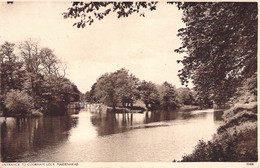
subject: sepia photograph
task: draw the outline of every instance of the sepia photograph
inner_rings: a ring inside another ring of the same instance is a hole
[[[184,1],[180,2],[168,1],[84,1],[80,2],[62,1],[1,1],[0,6],[0,116],[1,138],[0,167],[75,167],[98,163],[95,167],[133,167],[134,163],[141,167],[150,167],[166,165],[169,167],[194,165],[198,167],[221,163],[234,164],[238,167],[258,167],[258,122],[257,89],[258,5],[257,1],[245,2],[226,2],[208,1],[202,2]]]

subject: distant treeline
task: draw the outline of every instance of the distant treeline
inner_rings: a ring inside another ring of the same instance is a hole
[[[164,82],[163,84],[159,85],[149,81],[142,80],[142,81],[137,78],[126,69],[123,68],[111,73],[106,73],[101,76],[97,80],[92,86],[91,90],[86,92],[83,96],[82,100],[95,103],[103,103],[114,108],[114,109],[119,106],[126,107],[132,107],[137,100],[141,100],[145,105],[147,109],[156,109],[160,108],[167,109],[175,109],[180,107],[184,105],[205,105],[209,106],[213,104],[209,102],[205,103],[205,100],[202,100],[196,93],[196,92],[188,88],[180,88],[176,89],[176,87],[168,82]]]
[[[0,46],[0,64],[1,69],[0,74],[1,81],[0,110],[4,116],[27,116],[47,114],[50,115],[60,115],[65,113],[66,109],[66,105],[70,102],[79,100],[80,92],[75,84],[65,77],[66,66],[59,60],[51,49],[47,48],[41,48],[38,43],[32,40],[28,40],[15,45],[14,43],[6,42]]]

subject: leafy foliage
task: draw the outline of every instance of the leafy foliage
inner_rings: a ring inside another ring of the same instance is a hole
[[[215,161],[227,161],[254,162],[258,160],[257,153],[257,102],[246,105],[237,105],[229,110],[225,111],[224,116],[224,124],[219,127],[217,134],[214,135],[213,140],[207,142],[201,141],[198,144],[195,148],[192,154],[183,156],[182,162]]]
[[[160,99],[161,106],[165,109],[177,109],[175,108],[179,107],[179,103],[177,94],[176,89],[173,85],[167,82],[164,82],[161,86],[161,91],[160,96],[161,94],[161,101]]]
[[[257,132],[256,128],[252,130],[248,130],[245,132],[241,133],[237,133],[233,135],[232,135],[225,133],[222,137],[221,139],[213,141],[214,142],[208,141],[209,142],[200,141],[191,155],[187,155],[183,157],[183,162],[196,162],[215,161],[226,162],[224,161],[249,162],[256,162],[257,160],[257,142],[255,137],[257,136]]]
[[[159,91],[157,89],[156,85],[154,83],[150,82],[142,81],[141,85],[139,87],[141,100],[145,103],[146,108],[150,109],[154,109],[159,107],[158,106],[160,105],[160,98]]]
[[[186,105],[190,105],[195,103],[194,100],[195,102],[194,93],[190,90],[192,89],[186,88],[179,88],[176,90],[177,94],[178,100],[181,104]]]
[[[32,101],[32,97],[28,95],[25,91],[11,90],[6,94],[4,103],[6,107],[12,115],[13,114],[20,116],[26,116],[30,114],[33,107]]]
[[[256,72],[257,62],[256,52],[257,54],[257,3],[253,2],[248,3],[242,2],[241,3],[235,2],[183,2],[168,2],[168,4],[177,4],[178,8],[183,11],[182,21],[187,25],[179,30],[178,36],[182,39],[182,46],[174,51],[178,53],[187,53],[183,60],[179,60],[185,67],[179,71],[179,76],[183,84],[187,84],[191,80],[194,84],[196,92],[201,102],[205,102],[209,105],[213,102],[219,105],[225,104],[233,96],[237,88],[241,86],[243,79],[248,78]],[[63,14],[64,18],[72,18],[81,20],[73,24],[83,28],[87,24],[91,25],[95,19],[100,20],[112,12],[116,12],[119,18],[128,16],[134,13],[140,13],[141,9],[156,10],[157,2],[90,2],[86,3],[80,2],[73,2],[71,7]]]
[[[180,36],[182,40],[182,46],[175,51],[179,53],[187,53],[183,60],[179,60],[185,66],[180,72],[179,76],[183,84],[187,83],[191,78],[198,93],[206,95],[217,104],[222,104],[226,102],[233,96],[236,89],[240,85],[243,78],[247,78],[251,76],[256,72],[257,62],[257,3],[230,3],[226,2],[194,3],[188,3],[183,3],[178,5],[183,11],[183,22],[186,23],[186,27],[179,30],[178,36]]]
[[[177,95],[175,87],[171,83],[165,82],[161,85],[157,85],[151,82],[144,81],[140,82],[138,78],[136,78],[133,74],[129,74],[129,71],[123,68],[115,72],[103,74],[97,81],[97,82],[93,84],[91,90],[85,93],[84,98],[85,101],[94,102],[101,102],[113,107],[115,109],[121,103],[123,107],[131,107],[133,110],[133,103],[137,101],[137,100],[141,100],[145,105],[147,109],[152,109],[152,110],[160,108],[169,109],[174,109],[179,107],[179,103],[177,100]]]
[[[64,18],[74,18],[74,19],[78,18],[79,20],[72,26],[76,26],[79,28],[84,28],[87,24],[90,25],[94,22],[95,19],[101,20],[102,19],[106,16],[112,12],[116,12],[118,18],[127,17],[132,14],[135,13],[139,13],[139,15],[145,17],[145,15],[143,11],[142,13],[142,9],[146,9],[151,11],[156,10],[156,6],[157,2],[73,2],[72,7],[69,7],[67,12],[63,13]]]
[[[21,61],[19,61],[18,57],[13,53],[14,51],[14,46],[16,46],[12,43],[6,42],[1,46],[0,47],[0,79],[1,85],[0,104],[0,108],[4,113],[5,116],[7,110],[4,104],[5,96],[7,93],[13,89],[18,89],[22,87],[23,87],[24,77],[23,79],[24,74],[24,70],[22,69],[22,65]]]
[[[231,99],[231,103],[234,104],[238,103],[243,104],[251,103],[252,102],[256,102],[257,100],[257,73],[256,73],[251,76],[252,77],[246,78],[241,82],[241,86],[237,88],[234,95]]]
[[[66,110],[66,105],[71,101],[75,101],[79,100],[79,95],[80,93],[76,86],[65,77],[65,68],[59,59],[55,55],[51,49],[47,48],[41,48],[38,43],[34,41],[29,39],[29,40],[22,42],[17,46],[12,43],[6,42],[0,46],[0,64],[1,70],[0,74],[1,80],[1,89],[0,104],[5,116],[7,116],[8,108],[4,103],[7,93],[13,90],[17,92],[17,95],[21,91],[25,96],[28,95],[33,99],[30,99],[32,105],[35,110],[39,110],[45,114],[64,114]],[[18,53],[14,53],[15,49],[17,49]],[[55,106],[55,110],[53,110],[52,106]],[[14,110],[9,108],[9,111]]]
[[[115,109],[116,105],[121,102],[125,107],[126,104],[133,104],[133,101],[137,99],[138,93],[137,87],[138,79],[131,74],[128,74],[128,70],[122,68],[122,69],[119,70],[113,73],[107,73],[103,75],[98,79],[96,83],[94,92],[97,99],[111,106]]]

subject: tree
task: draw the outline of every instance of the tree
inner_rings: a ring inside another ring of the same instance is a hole
[[[136,98],[138,93],[137,88],[138,79],[136,78],[131,74],[129,74],[128,70],[127,70],[123,68],[113,73],[107,73],[101,76],[97,81],[94,90],[94,97],[101,102],[102,102],[113,107],[114,111],[119,102],[120,103],[125,107],[127,103],[132,105],[133,102]]]
[[[177,99],[177,93],[175,87],[171,84],[167,82],[165,82],[162,84],[162,88],[161,97],[162,95],[161,106],[165,109],[176,109],[179,105],[179,103]]]
[[[0,109],[3,111],[4,117],[7,109],[5,108],[4,103],[5,96],[9,91],[13,89],[17,89],[21,90],[22,89],[24,80],[23,81],[24,71],[22,68],[22,63],[14,53],[14,46],[16,46],[12,43],[6,42],[4,44],[0,46],[0,80],[1,84],[0,93],[1,93],[0,98]]]
[[[81,101],[85,101],[90,102],[91,100],[90,91],[87,91],[86,93],[82,95],[81,100]]]
[[[96,96],[95,92],[96,88],[95,90],[97,83],[96,82],[92,85],[89,95],[90,93],[90,97],[89,101],[93,103],[94,102],[98,102],[98,98]]]
[[[33,111],[31,111],[33,107],[32,101],[32,97],[31,97],[24,91],[10,90],[6,95],[6,97],[4,103],[7,109],[9,110],[10,114],[7,115],[12,116],[20,116],[24,117],[28,115]]]
[[[41,58],[42,73],[46,75],[51,75],[60,76],[64,77],[65,76],[65,72],[64,72],[66,68],[62,63],[57,57],[51,49],[47,48],[42,48],[39,55]],[[63,74],[61,74],[61,71],[63,71]]]
[[[160,95],[155,84],[151,82],[142,81],[140,86],[139,87],[141,100],[143,101],[146,107],[146,108],[150,109],[154,109],[159,107],[160,103]]]
[[[107,73],[103,75],[97,80],[97,84],[95,90],[95,97],[96,97],[102,102],[108,105],[111,105],[115,111],[115,106],[116,108],[118,101],[119,103],[119,97],[116,89],[117,87],[115,81],[116,81],[115,76],[111,75]]]
[[[179,8],[183,10],[183,16],[182,20],[186,23],[186,27],[179,30],[178,36],[180,36],[182,40],[182,46],[175,52],[189,54],[180,61],[185,67],[180,71],[179,76],[183,84],[188,83],[190,78],[193,82],[196,90],[200,94],[208,95],[209,99],[220,105],[225,103],[233,96],[236,88],[241,85],[242,80],[248,78],[256,72],[257,62],[257,3],[241,3],[216,2],[212,3],[185,3],[179,4]]]
[[[118,78],[120,84],[121,82],[121,87],[119,88],[120,100],[121,104],[122,102],[123,107],[132,107],[135,100],[137,100],[139,97],[139,92],[137,88],[138,88],[139,83],[139,79],[137,78],[132,74],[128,74],[129,71],[125,69],[121,69],[121,70],[117,72],[119,73],[117,74]]]
[[[21,57],[23,63],[23,67],[25,70],[25,79],[24,88],[29,95],[32,96],[35,102],[35,106],[40,109],[42,103],[41,99],[42,91],[43,73],[42,74],[43,66],[42,64],[44,57],[41,56],[41,49],[37,41],[34,41],[30,39],[23,42],[22,42],[18,45],[19,53]]]
[[[106,16],[112,12],[116,12],[118,14],[118,18],[127,17],[132,14],[135,13],[139,13],[141,17],[142,16],[144,17],[145,15],[143,11],[142,13],[142,9],[147,9],[151,11],[156,10],[156,6],[157,2],[84,2],[73,2],[71,7],[68,8],[68,11],[63,13],[64,18],[75,18],[73,19],[79,18],[79,22],[78,20],[73,26],[77,26],[79,28],[84,28],[87,24],[90,25],[94,22],[95,19],[101,20],[102,19]]]
[[[55,77],[52,79],[47,79],[51,77],[46,75],[45,79],[47,80],[43,80],[44,84],[43,85],[43,94],[41,98],[42,102],[43,102],[41,106],[41,107],[45,109],[43,110],[45,114],[65,114],[66,112],[66,105],[70,103],[70,102],[74,102],[79,101],[80,97],[80,92],[75,84],[72,83],[69,79],[62,77]]]
[[[0,64],[1,70],[0,74],[1,80],[1,88],[0,103],[1,109],[4,113],[4,117],[7,114],[8,110],[4,102],[7,95],[13,89],[19,96],[21,91],[21,94],[25,94],[33,98],[30,100],[36,110],[39,110],[45,114],[65,114],[66,110],[66,106],[69,102],[74,101],[78,101],[79,99],[80,92],[75,84],[74,84],[65,77],[65,68],[62,63],[55,55],[51,49],[47,48],[41,48],[38,43],[32,40],[27,40],[23,42],[16,46],[12,43],[6,42],[0,46]],[[17,47],[19,52],[14,54],[15,47]],[[11,110],[9,107],[9,111]]]
[[[191,89],[186,87],[187,88],[182,88],[184,87],[180,88],[179,88],[176,90],[178,99],[179,102],[184,105],[190,105],[194,104],[194,96]]]

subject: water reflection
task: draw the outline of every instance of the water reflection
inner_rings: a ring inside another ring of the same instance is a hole
[[[67,108],[67,113],[68,115],[79,114],[80,110],[81,109],[75,108],[69,108],[68,110]]]
[[[92,124],[90,120],[90,118],[92,114],[83,110],[77,115],[73,115],[73,116],[78,122],[77,127],[73,128],[70,132],[70,134],[69,141],[72,142],[87,141],[96,137],[97,135],[96,131]]]
[[[157,122],[162,121],[173,120],[177,118],[178,116],[178,114],[176,112],[172,111],[157,111],[153,112],[146,112],[145,115],[145,120],[144,118],[145,123]]]
[[[204,118],[208,115],[207,114],[206,112],[201,112],[195,113],[189,112],[167,111],[158,111],[150,112],[152,111],[148,111],[141,114],[139,113],[107,113],[109,112],[101,113],[93,113],[90,119],[91,119],[92,124],[97,128],[97,132],[98,136],[102,136],[107,135],[119,133],[131,130],[140,127],[136,127],[144,124],[148,124],[156,122],[168,121],[181,120],[186,120],[198,118]],[[162,126],[158,124],[157,124],[157,126]]]
[[[41,149],[48,148],[52,146],[60,143],[67,140],[69,136],[68,131],[73,127],[77,126],[77,120],[76,120],[69,116],[64,116],[60,117],[55,117],[33,118],[20,119],[16,118],[8,118],[2,121],[1,126],[1,145],[2,161],[14,161],[25,155],[29,154],[33,154]]]
[[[63,116],[36,118],[21,119],[11,118],[0,118],[1,128],[1,161],[5,162],[10,161],[17,161],[32,160],[33,157],[37,159],[39,155],[44,155],[43,158],[53,151],[57,150],[62,151],[68,148],[68,146],[73,149],[76,143],[86,143],[91,140],[95,140],[95,138],[102,137],[109,135],[117,134],[133,130],[139,130],[141,129],[175,125],[175,126],[179,132],[172,132],[172,135],[177,134],[177,137],[186,135],[183,139],[188,140],[187,137],[191,128],[201,129],[201,125],[205,125],[209,130],[208,136],[214,133],[217,125],[213,123],[221,121],[223,112],[207,112],[199,111],[189,112],[167,111],[161,111],[138,113],[108,113],[100,111],[94,112],[83,110],[78,113],[78,111],[69,112],[74,115]],[[141,137],[147,132],[143,132],[135,138],[141,139],[146,138],[151,139],[156,138],[152,136],[157,133],[149,134],[152,137]],[[165,143],[169,142],[170,146],[176,140],[169,138],[170,139],[164,138]],[[159,130],[157,140],[161,136],[162,130]],[[167,127],[164,134],[168,135]],[[49,161],[50,158],[43,160],[40,161]],[[105,140],[108,144],[114,142],[107,142],[110,140]],[[84,158],[78,158],[77,160],[84,160]],[[79,147],[81,151],[84,145]],[[67,152],[63,152],[64,158]],[[172,128],[171,127],[171,131],[177,130]],[[101,156],[99,152],[96,156]],[[64,162],[67,159],[62,158]],[[95,142],[100,145],[97,140]],[[193,138],[194,142],[197,139]],[[76,153],[79,151],[73,151]],[[128,141],[130,144],[131,140]]]
[[[224,111],[215,111],[214,114],[214,121],[222,121],[223,119],[223,117]]]

